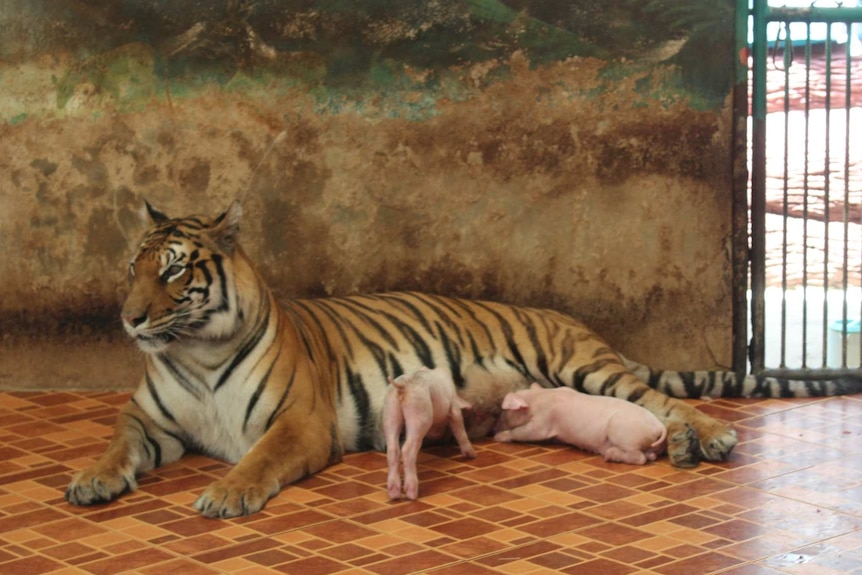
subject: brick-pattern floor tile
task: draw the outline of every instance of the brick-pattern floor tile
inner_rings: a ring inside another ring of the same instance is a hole
[[[68,573],[111,574],[127,570],[145,574],[270,573],[398,575],[429,573],[441,575],[571,573],[674,575],[678,574],[783,575],[790,573],[862,573],[862,397],[785,400],[726,399],[689,403],[735,426],[741,443],[728,461],[686,469],[673,468],[665,458],[641,467],[605,462],[599,457],[563,445],[476,443],[478,458],[465,461],[451,445],[423,451],[419,460],[420,500],[391,502],[386,495],[386,462],[383,453],[348,454],[343,462],[283,490],[257,515],[229,520],[201,518],[190,506],[202,489],[231,469],[228,464],[195,454],[139,477],[139,489],[103,506],[73,507],[62,496],[73,473],[93,463],[107,445],[118,410],[129,399],[129,393],[0,393],[0,575]]]

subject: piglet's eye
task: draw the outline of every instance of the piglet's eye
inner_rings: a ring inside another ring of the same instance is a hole
[[[186,266],[179,264],[173,264],[163,273],[163,277],[165,281],[169,283],[179,278],[184,274],[186,270]]]

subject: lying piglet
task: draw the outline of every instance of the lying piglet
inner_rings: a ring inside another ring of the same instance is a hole
[[[666,428],[651,412],[640,406],[615,397],[587,395],[568,388],[545,389],[534,382],[529,389],[507,394],[502,403],[503,412],[497,426],[496,440],[504,442],[515,441],[537,441],[555,439],[602,455],[606,461],[615,461],[633,464],[644,464],[648,460],[653,461],[665,449]]]
[[[399,444],[402,427],[407,430],[403,448],[404,489],[408,498],[414,501],[418,496],[418,480],[416,466],[417,457],[424,438],[438,439],[445,434],[447,423],[451,429],[464,457],[475,458],[475,452],[466,434],[461,409],[471,406],[458,396],[451,376],[443,369],[429,369],[424,367],[411,374],[402,375],[395,379],[389,378],[390,385],[385,399],[383,413],[383,426],[387,445],[388,477],[388,492],[391,499],[401,499],[402,486],[399,468],[402,457],[402,449]]]

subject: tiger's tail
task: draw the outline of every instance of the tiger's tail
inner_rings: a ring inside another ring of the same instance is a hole
[[[732,371],[719,370],[713,371],[676,371],[656,370],[623,357],[622,359],[627,369],[654,389],[673,397],[682,398],[708,398],[731,397],[773,398],[822,397],[862,393],[862,375],[839,374],[834,378],[818,380],[792,379],[750,374],[740,378]]]

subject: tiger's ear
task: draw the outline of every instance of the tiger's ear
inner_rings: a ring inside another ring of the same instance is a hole
[[[242,209],[238,200],[234,200],[227,210],[216,218],[211,229],[210,234],[213,239],[220,248],[228,254],[232,254],[238,242]]]
[[[146,208],[148,214],[152,224],[158,225],[166,222],[170,220],[170,219],[167,215],[153,207],[147,200],[144,200]]]

